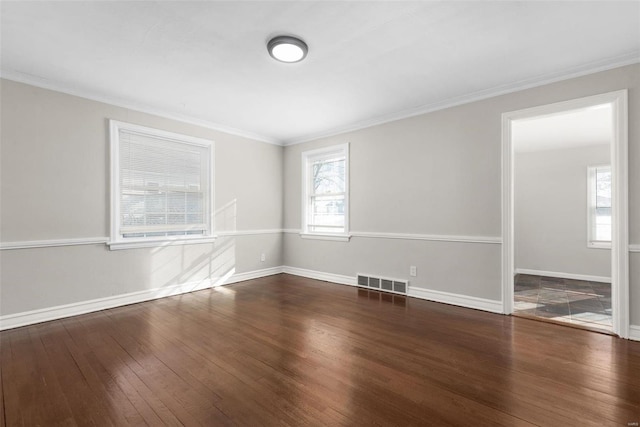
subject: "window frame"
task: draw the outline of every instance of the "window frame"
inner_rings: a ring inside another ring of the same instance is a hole
[[[178,244],[207,243],[215,241],[213,216],[214,212],[214,172],[215,164],[214,150],[215,146],[214,141],[210,140],[115,120],[109,120],[110,158],[110,188],[111,192],[110,221],[111,226],[110,233],[110,239],[107,244],[111,250],[148,247],[155,247]],[[209,187],[205,193],[208,200],[205,203],[205,219],[206,229],[203,235],[194,235],[160,236],[138,237],[123,237],[120,231],[121,226],[120,209],[120,130],[132,132],[152,138],[163,139],[187,145],[194,145],[205,148],[208,152],[209,167],[206,173]]]
[[[595,227],[597,203],[597,192],[596,188],[597,172],[598,169],[608,169],[611,174],[613,172],[610,164],[600,164],[587,167],[587,247],[595,249],[611,249],[611,240],[607,241],[599,240],[595,240]],[[614,193],[612,187],[612,199]],[[611,208],[613,210],[613,202]],[[613,236],[613,229],[612,231],[612,238]]]
[[[350,212],[349,193],[350,182],[349,177],[349,143],[345,143],[312,150],[303,151],[301,158],[302,173],[301,228],[300,237],[311,239],[341,241],[345,242],[350,240],[349,227]],[[309,217],[311,204],[311,197],[316,195],[311,192],[311,176],[310,169],[313,161],[327,157],[333,156],[337,154],[344,155],[345,159],[345,187],[344,196],[344,231],[340,232],[328,232],[310,231]]]

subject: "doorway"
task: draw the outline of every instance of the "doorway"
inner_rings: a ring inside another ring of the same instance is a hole
[[[609,331],[628,338],[629,323],[627,181],[627,91],[617,91],[503,114],[503,309],[506,314],[520,313]],[[592,120],[605,118],[607,143],[597,142],[595,127],[579,126],[580,120]],[[556,136],[563,127],[567,130],[573,128],[580,135],[572,140],[566,136],[554,139],[543,130],[554,127]],[[610,199],[605,197],[609,185]],[[551,222],[542,224],[544,217]]]

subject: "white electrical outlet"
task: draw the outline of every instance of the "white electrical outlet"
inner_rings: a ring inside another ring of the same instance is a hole
[[[409,273],[411,277],[416,277],[417,275],[417,267],[415,266],[410,266],[410,273]]]
[[[266,256],[263,252],[261,255],[260,261],[263,262],[267,261],[266,260]]]

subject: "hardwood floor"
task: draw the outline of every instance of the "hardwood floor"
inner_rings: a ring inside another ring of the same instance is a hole
[[[328,283],[287,275],[280,275],[1,332],[1,426],[104,425],[320,425],[473,425],[624,426],[640,421],[640,343],[591,332]]]

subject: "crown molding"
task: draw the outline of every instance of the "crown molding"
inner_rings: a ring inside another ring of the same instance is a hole
[[[282,141],[282,145],[287,146],[299,144],[363,129],[424,114],[491,98],[566,80],[638,63],[640,63],[640,51],[634,51],[626,54],[586,64],[582,66],[548,74],[531,79],[527,79],[455,97],[384,115],[325,131],[311,134],[298,138]]]
[[[174,112],[167,109],[158,108],[146,104],[94,92],[90,90],[85,90],[74,88],[59,82],[55,82],[42,77],[20,72],[13,70],[0,69],[0,78],[66,94],[127,109],[160,117],[221,132],[232,135],[280,146],[282,145],[281,141],[262,135],[246,131],[190,116]]]
[[[299,144],[367,128],[428,113],[545,85],[633,64],[640,63],[640,51],[634,51],[622,55],[590,63],[577,67],[511,83],[411,108],[323,131],[296,138],[282,140],[242,130],[160,108],[154,107],[148,105],[72,87],[37,76],[12,70],[0,69],[0,78],[30,85],[141,112],[225,133],[279,146],[287,146]]]

